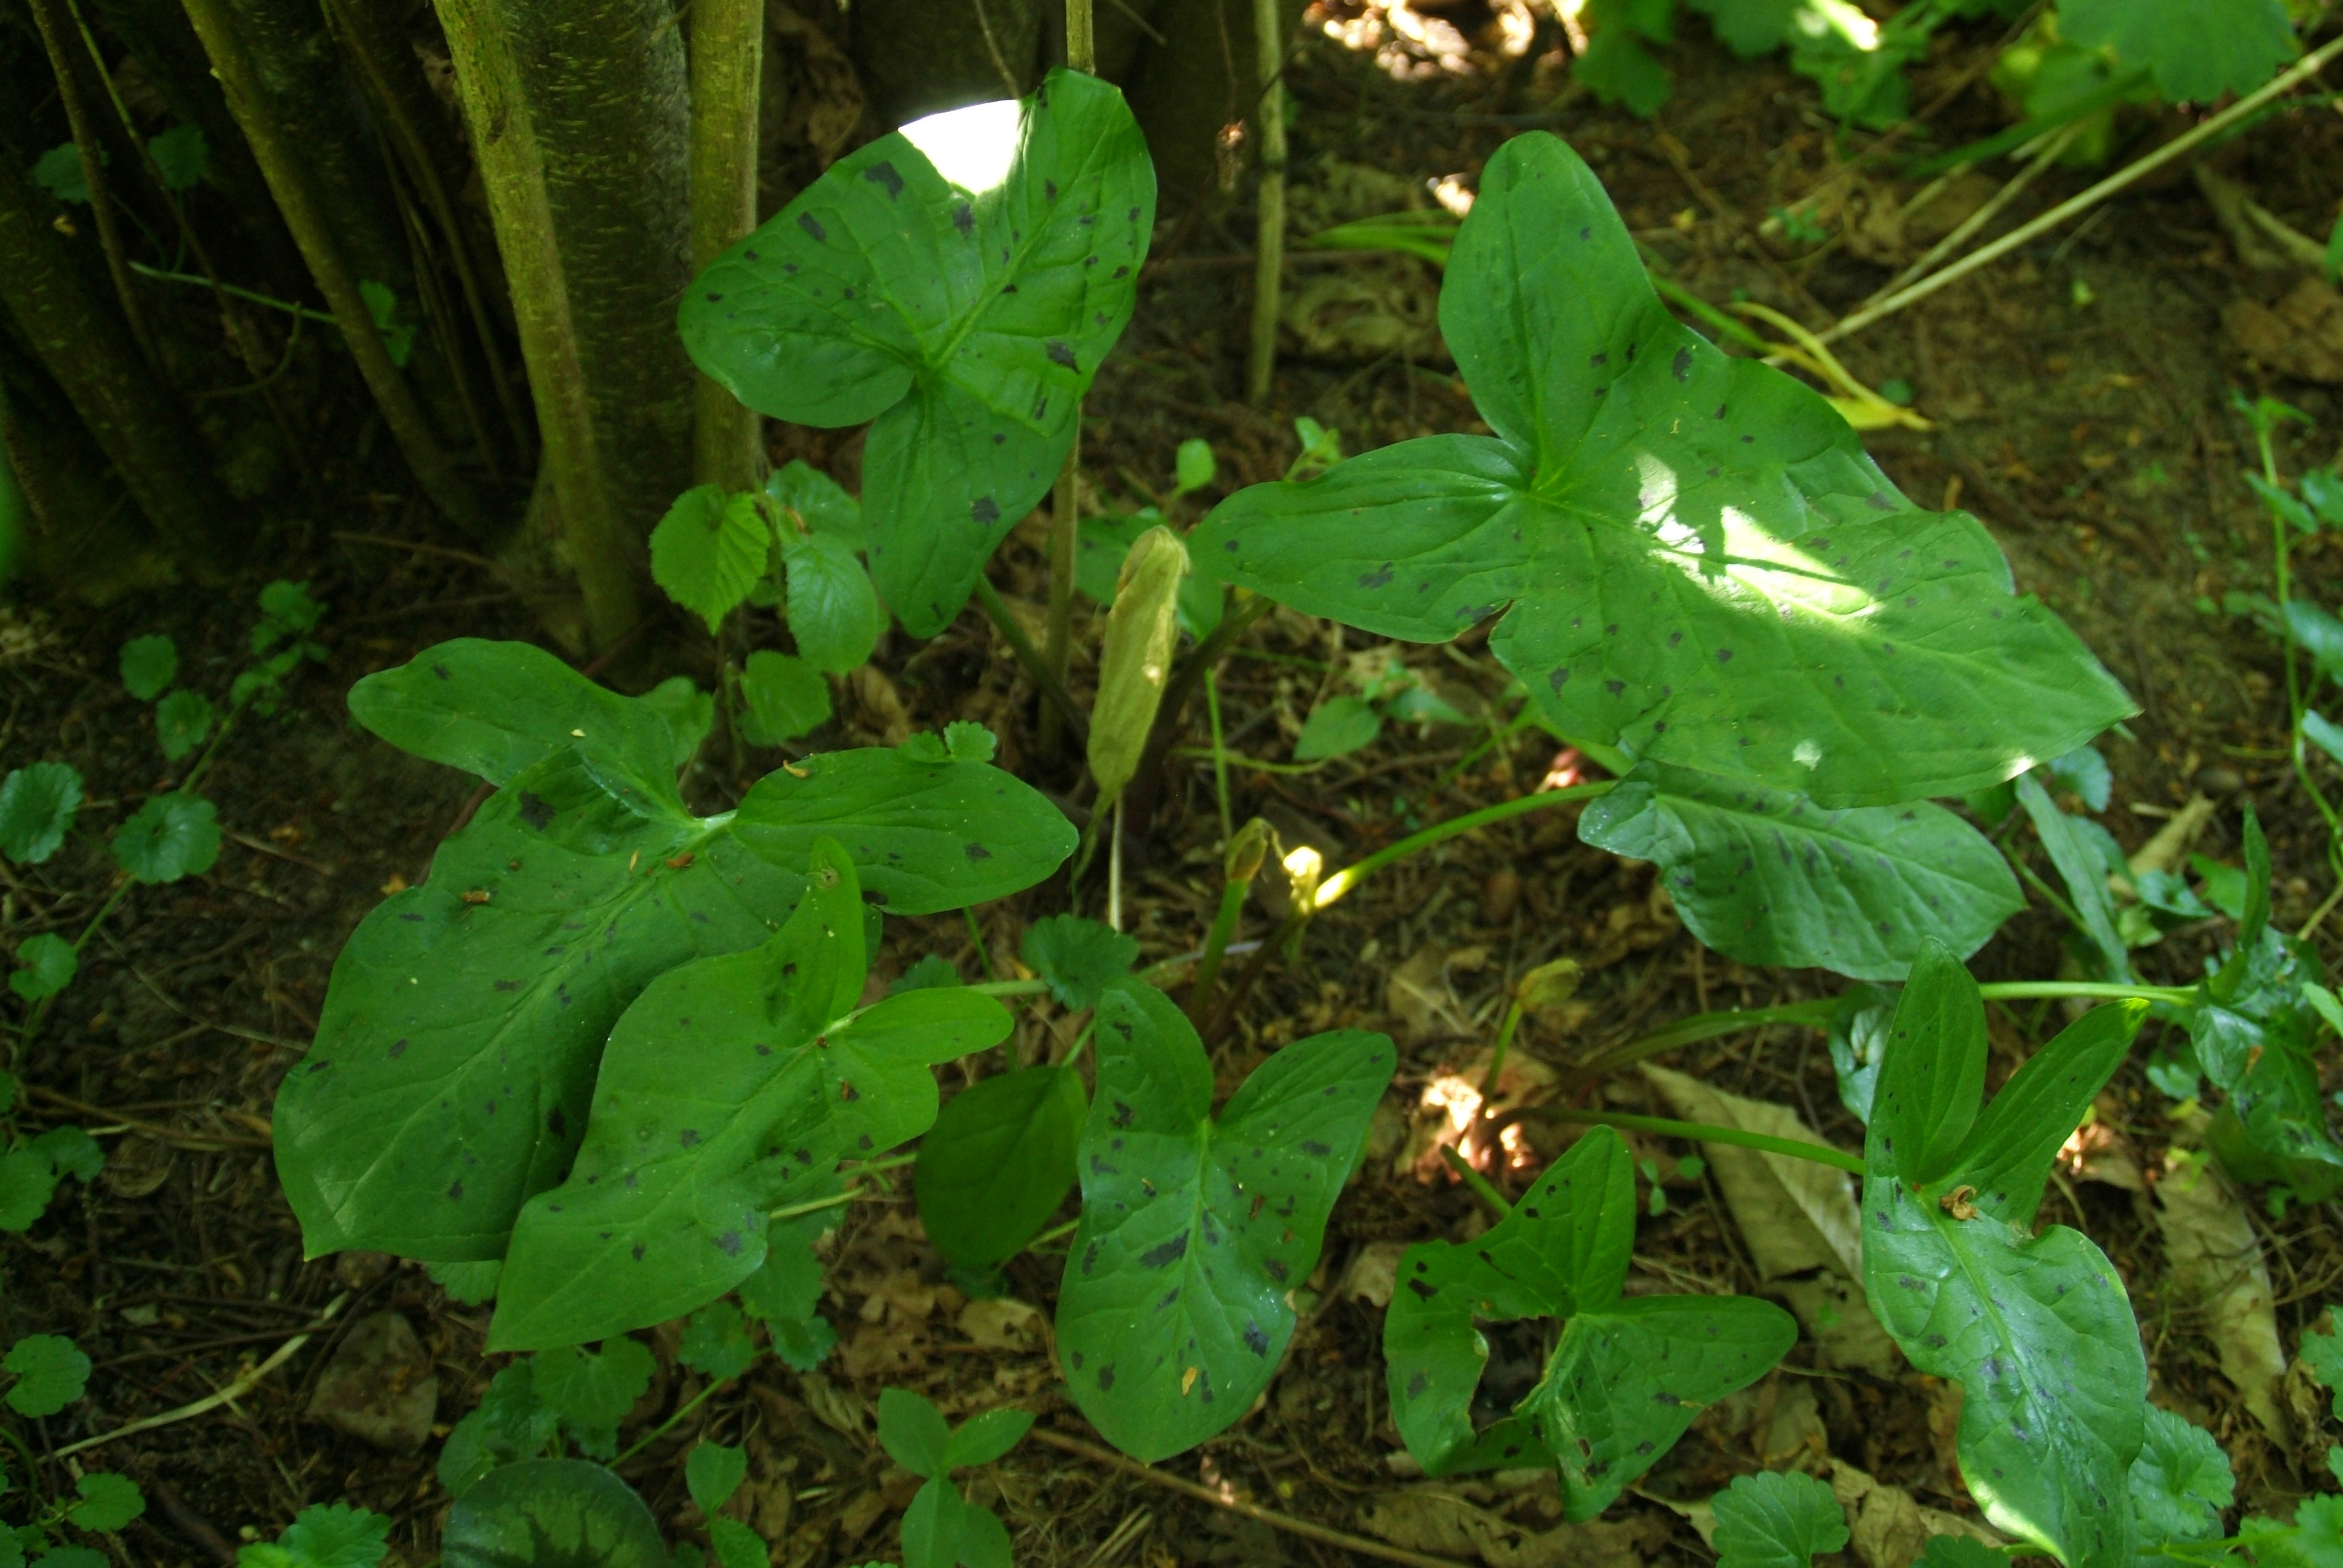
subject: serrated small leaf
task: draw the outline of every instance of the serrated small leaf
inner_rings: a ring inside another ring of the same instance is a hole
[[[1089,1105],[1078,1073],[1066,1067],[1040,1065],[987,1077],[948,1101],[921,1143],[914,1181],[920,1218],[931,1243],[951,1261],[966,1269],[1001,1262],[1021,1251],[1061,1204],[1076,1180],[1075,1158]]]
[[[444,1568],[666,1568],[669,1558],[652,1514],[629,1486],[603,1466],[580,1461],[539,1459],[508,1465],[488,1474],[460,1497],[448,1515],[441,1540]]]
[[[150,884],[167,884],[209,870],[217,859],[221,837],[215,809],[207,799],[181,791],[153,796],[117,829],[110,846],[115,862],[136,880]]]
[[[979,1413],[953,1431],[944,1452],[944,1465],[948,1470],[992,1463],[1012,1450],[1031,1428],[1034,1419],[1031,1412],[1009,1408],[1000,1408]]]
[[[851,861],[833,840],[814,846],[811,890],[779,934],[759,949],[689,963],[655,980],[618,1020],[601,1060],[584,1140],[564,1183],[530,1200],[516,1222],[489,1342],[498,1349],[569,1343],[657,1323],[704,1305],[755,1271],[767,1251],[768,1211],[831,1190],[840,1157],[870,1157],[926,1130],[936,1117],[937,1087],[928,1066],[996,1044],[1010,1030],[1009,1014],[992,999],[966,990],[912,991],[857,1010],[865,969],[861,890]],[[676,1040],[690,1040],[695,1071],[682,1079],[672,1070]],[[713,1340],[707,1350],[710,1376],[733,1358]],[[703,1329],[738,1309],[707,1307]]]
[[[766,1261],[738,1286],[738,1297],[748,1312],[766,1324],[775,1353],[796,1372],[811,1371],[825,1359],[837,1342],[833,1329],[817,1312],[824,1287],[823,1269],[811,1246],[834,1217],[824,1211],[817,1211],[777,1223],[770,1230]]]
[[[15,959],[18,967],[8,975],[10,990],[25,1001],[36,1001],[59,993],[70,984],[78,970],[78,953],[71,941],[55,933],[40,933],[25,939],[16,949]]]
[[[177,676],[178,654],[173,638],[156,633],[133,638],[124,644],[119,654],[119,669],[123,685],[132,697],[141,701],[152,701],[167,690]]]
[[[867,662],[885,624],[884,613],[867,571],[850,546],[834,536],[785,532],[781,550],[788,583],[788,622],[804,659],[820,670],[843,673]]]
[[[1809,1568],[1817,1554],[1837,1552],[1847,1543],[1850,1534],[1845,1511],[1827,1484],[1805,1473],[1792,1472],[1742,1475],[1712,1499],[1715,1528],[1712,1542],[1718,1553],[1717,1568]]]
[[[710,1539],[719,1568],[768,1568],[770,1559],[767,1543],[749,1526],[733,1519],[717,1518],[709,1523]]]
[[[649,1349],[636,1340],[621,1337],[606,1341],[598,1353],[567,1345],[546,1350],[536,1358],[532,1386],[538,1399],[561,1416],[586,1428],[614,1429],[649,1388],[655,1363]]]
[[[4,1396],[7,1405],[22,1416],[38,1418],[55,1414],[83,1396],[92,1362],[69,1339],[59,1335],[35,1334],[17,1340],[0,1361],[0,1371],[14,1379]]]
[[[534,1390],[535,1357],[514,1361],[493,1377],[478,1407],[459,1421],[443,1446],[435,1470],[438,1481],[450,1494],[459,1498],[482,1478],[498,1467],[540,1456],[561,1431],[561,1416],[540,1400]]]
[[[150,139],[146,147],[165,185],[173,191],[186,191],[199,183],[209,170],[208,145],[200,126],[182,123],[172,126]]]
[[[793,459],[769,476],[765,487],[767,496],[787,515],[792,515],[814,532],[839,540],[859,553],[869,547],[860,503],[828,475],[799,459]]]
[[[1308,762],[1351,754],[1373,743],[1381,733],[1383,719],[1372,704],[1362,697],[1348,694],[1331,697],[1311,710],[1295,739],[1292,755],[1296,762]]]
[[[80,1476],[75,1483],[78,1499],[66,1509],[65,1518],[77,1527],[96,1534],[118,1531],[146,1512],[146,1502],[139,1486],[128,1476],[110,1472],[90,1472]]]
[[[1329,1210],[1351,1171],[1395,1060],[1388,1037],[1350,1030],[1312,1036],[1271,1055],[1213,1120],[1212,1070],[1192,1024],[1163,994],[1133,979],[1111,984],[1097,1001],[1097,1087],[1080,1151],[1084,1205],[1061,1286],[1056,1331],[1073,1402],[1111,1442],[1146,1462],[1183,1451],[1239,1420],[1273,1374],[1296,1321],[1289,1294],[1315,1265]]]
[[[737,1490],[747,1475],[748,1461],[744,1448],[702,1440],[689,1452],[685,1467],[688,1491],[705,1516],[712,1519]]]
[[[71,1175],[85,1183],[98,1178],[106,1165],[105,1151],[85,1128],[69,1123],[55,1127],[33,1140],[30,1147],[48,1159],[62,1175]]]
[[[932,1402],[909,1391],[889,1387],[880,1392],[878,1410],[878,1432],[882,1445],[896,1462],[914,1474],[930,1480],[944,1477],[949,1468],[946,1458],[951,1433],[946,1419]]]
[[[2234,1502],[2235,1483],[2229,1460],[2214,1435],[2178,1414],[2152,1406],[2147,1412],[2142,1447],[2129,1472],[2128,1494],[2142,1542],[2147,1543],[2206,1542],[2222,1535],[2222,1513]]]
[[[993,761],[998,750],[998,740],[992,731],[981,723],[967,720],[955,720],[945,724],[943,734],[947,752],[953,759],[983,763]]]
[[[1130,974],[1140,951],[1139,941],[1096,920],[1071,915],[1046,917],[1029,927],[1020,946],[1022,961],[1050,984],[1052,996],[1064,1007],[1077,1010],[1096,1007],[1102,988]]]
[[[729,495],[718,486],[702,485],[685,491],[670,507],[652,531],[649,544],[652,578],[669,598],[699,616],[713,634],[747,597],[756,581],[765,574],[773,540],[772,528],[752,497]]]
[[[1623,856],[1656,862],[1676,910],[1697,938],[1715,950],[1747,964],[1825,968],[1860,980],[1896,980],[1906,974],[1924,939],[1934,936],[1965,955],[1983,946],[2005,920],[2026,907],[2016,879],[1999,849],[1960,819],[1931,802],[1826,811],[1804,796],[1646,761],[1581,814],[1581,839]]]
[[[1191,538],[1199,567],[1290,605],[1388,637],[1443,641],[1502,611],[1489,646],[1560,733],[1619,746],[1632,756],[1805,793],[1826,807],[1885,805],[1980,789],[2081,744],[2132,709],[2131,700],[2039,603],[2016,597],[2002,553],[1973,517],[1924,512],[1901,497],[1820,395],[1750,359],[1729,357],[1678,323],[1656,296],[1632,239],[1591,172],[1558,137],[1533,132],[1503,143],[1484,168],[1474,208],[1460,227],[1441,298],[1441,329],[1493,437],[1433,436],[1353,458],[1308,481],[1254,486],[1222,502]]]
[[[387,1551],[390,1520],[383,1514],[339,1503],[309,1506],[302,1509],[275,1544],[251,1544],[239,1549],[237,1568],[377,1568]]]
[[[757,1352],[741,1310],[729,1301],[718,1300],[698,1309],[688,1319],[679,1343],[678,1357],[685,1365],[715,1382],[728,1382],[740,1375],[754,1362]]]
[[[84,799],[81,777],[70,765],[55,762],[38,762],[11,770],[0,787],[0,854],[19,864],[43,864],[60,848]]]
[[[800,738],[828,722],[833,713],[830,684],[811,663],[793,656],[760,649],[749,654],[739,682],[744,710],[740,716],[741,735],[752,745],[775,746]]]
[[[85,206],[90,200],[86,176],[76,145],[69,142],[49,149],[35,161],[31,171],[34,179],[60,201]],[[101,147],[101,162],[106,161]]]
[[[1155,187],[1143,138],[1118,91],[1099,78],[1059,68],[1031,97],[931,116],[842,157],[778,216],[709,265],[683,297],[678,322],[693,361],[750,407],[793,422],[834,427],[874,419],[862,458],[872,572],[884,598],[913,636],[933,637],[959,612],[985,561],[1013,525],[1048,492],[1071,442],[1079,400],[1130,316],[1152,223]]]
[[[2284,0],[2061,0],[2057,15],[2060,35],[2087,47],[2109,47],[2123,65],[2148,67],[2160,95],[2168,103],[2207,102],[2230,93],[2244,94],[2261,85],[2299,49]]]
[[[0,1231],[23,1232],[42,1216],[53,1196],[58,1178],[54,1164],[45,1154],[31,1149],[22,1149],[0,1155]]]

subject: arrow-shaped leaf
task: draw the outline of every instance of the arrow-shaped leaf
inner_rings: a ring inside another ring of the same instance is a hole
[[[693,361],[751,407],[798,423],[836,427],[874,419],[863,460],[871,565],[880,593],[914,636],[933,637],[957,614],[992,549],[1050,488],[1071,443],[1080,399],[1130,317],[1153,220],[1154,180],[1143,137],[1118,90],[1096,77],[1060,68],[1029,98],[937,116],[872,143],[838,162],[770,221],[712,262],[685,295],[678,322]]]
[[[1149,1462],[1192,1447],[1239,1420],[1272,1376],[1296,1322],[1289,1293],[1315,1266],[1329,1211],[1362,1149],[1370,1116],[1396,1064],[1389,1038],[1352,1030],[1316,1035],[1283,1048],[1257,1069],[1216,1120],[1211,1116],[1213,1074],[1192,1026],[1161,992],[1133,979],[1111,982],[1097,1003],[1098,1081],[1079,1156],[1085,1202],[1061,1289],[1056,1332],[1073,1400],[1098,1430],[1124,1452]]]
[[[1866,1147],[1865,1270],[1872,1309],[1919,1370],[1961,1382],[1966,1393],[1957,1440],[1966,1485],[1996,1524],[2055,1553],[2074,1568],[2129,1568],[2135,1540],[2127,1478],[2140,1444],[2147,1370],[2124,1284],[2102,1252],[2079,1232],[2056,1225],[2034,1235],[2030,1226],[2051,1160],[2123,1055],[2145,1012],[2145,1004],[2118,1003],[2089,1012],[2025,1064],[1979,1116],[1986,1047],[1984,1003],[1968,972],[1939,947],[1916,965],[1891,1030]],[[1901,1145],[1939,1148],[1953,1126],[1960,1127],[1948,1161],[1916,1170]],[[1916,1094],[1921,1072],[1936,1079],[1937,1093]]]
[[[1675,321],[1654,295],[1631,239],[1591,172],[1561,140],[1532,132],[1498,149],[1458,236],[1441,298],[1442,331],[1494,437],[1432,436],[1350,459],[1314,480],[1254,486],[1221,503],[1192,540],[1199,567],[1286,603],[1390,637],[1441,641],[1511,606],[1490,644],[1561,732],[1652,759],[1806,793],[1829,806],[1880,805],[1979,789],[2071,749],[2131,710],[2130,700],[2053,615],[2013,593],[2006,562],[1974,518],[1915,508],[1864,453],[1854,433],[1817,394],[1751,359],[1728,357]]]
[[[996,1000],[966,989],[913,990],[856,1011],[866,972],[861,896],[852,862],[835,842],[820,843],[810,855],[810,890],[780,932],[758,949],[689,963],[655,980],[620,1018],[603,1056],[584,1141],[565,1182],[530,1200],[515,1224],[489,1342],[500,1351],[575,1343],[666,1321],[704,1304],[756,1271],[766,1255],[767,1212],[830,1177],[840,1157],[871,1158],[926,1129],[936,1116],[937,1091],[929,1065],[992,1046],[1007,1034],[1011,1020]]]
[[[1674,905],[1696,937],[1719,952],[1745,963],[1795,967],[1820,966],[1859,980],[1901,980],[1928,933],[1966,954],[1980,948],[2025,901],[2006,859],[1989,841],[1953,813],[1926,801],[1832,811],[1798,794],[1646,761],[1581,815],[1580,838],[1616,854],[1657,862]]]

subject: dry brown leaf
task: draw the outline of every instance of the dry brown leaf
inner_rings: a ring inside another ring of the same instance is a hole
[[[1705,1143],[1703,1149],[1763,1281],[1775,1287],[1835,1363],[1887,1375],[1897,1370],[1902,1357],[1869,1310],[1863,1294],[1859,1211],[1846,1174],[1818,1163],[1724,1144]],[[1646,1065],[1643,1072],[1679,1117],[1827,1147],[1789,1108],[1729,1094],[1672,1070]]]
[[[2288,1367],[2275,1319],[2273,1292],[2262,1249],[2239,1194],[2207,1156],[2177,1141],[2167,1153],[2155,1187],[2157,1215],[2173,1283],[2184,1301],[2203,1312],[2205,1332],[2217,1350],[2222,1372],[2237,1388],[2248,1412],[2282,1447],[2289,1441],[2290,1424],[2280,1388]],[[2206,1120],[2201,1113],[2181,1130],[2186,1142],[2199,1141]]]
[[[1397,1269],[1409,1243],[1391,1241],[1370,1242],[1358,1251],[1344,1274],[1337,1293],[1341,1298],[1360,1300],[1375,1308],[1388,1308],[1395,1288]]]
[[[2231,340],[2240,351],[2282,375],[2332,385],[2343,385],[2343,296],[2317,277],[2307,277],[2273,307],[2249,299],[2236,301],[2225,309],[2222,320]]]
[[[1420,1487],[1386,1494],[1363,1506],[1358,1523],[1367,1533],[1398,1546],[1465,1562],[1476,1559],[1493,1568],[1642,1568],[1644,1529],[1633,1523],[1566,1523],[1547,1532],[1532,1532],[1439,1487]]]
[[[971,1302],[959,1313],[958,1327],[975,1345],[995,1350],[1029,1351],[1039,1347],[1041,1341],[1040,1312],[1030,1304],[1007,1298],[994,1298]]]
[[[2003,1538],[1984,1526],[1953,1513],[1922,1505],[1905,1489],[1880,1483],[1865,1472],[1835,1459],[1829,1482],[1835,1496],[1847,1513],[1853,1552],[1865,1568],[1910,1568],[1933,1535],[1968,1536],[1994,1548],[2004,1544]]]

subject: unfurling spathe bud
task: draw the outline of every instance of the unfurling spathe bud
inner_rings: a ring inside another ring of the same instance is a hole
[[[1163,696],[1177,638],[1177,591],[1188,561],[1184,543],[1170,528],[1159,526],[1146,530],[1134,542],[1121,567],[1104,635],[1098,688],[1091,717],[1087,759],[1098,787],[1101,806],[1112,799],[1134,774]]]
[[[1573,959],[1558,959],[1539,966],[1523,975],[1514,987],[1515,1000],[1525,1012],[1535,1012],[1556,1007],[1569,1000],[1578,989],[1581,974],[1580,965]]]
[[[1270,849],[1273,835],[1265,820],[1256,817],[1243,825],[1231,841],[1224,856],[1224,874],[1228,882],[1249,883],[1255,878]]]

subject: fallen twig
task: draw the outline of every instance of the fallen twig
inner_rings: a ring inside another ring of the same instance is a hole
[[[1145,1465],[1081,1440],[1036,1425],[1029,1435],[1061,1450],[1286,1532],[1357,1553],[1422,1568],[1465,1568],[1458,1560],[1413,1552],[1295,1518]]]
[[[327,1305],[314,1325],[287,1342],[267,1359],[214,1393],[164,1413],[128,1423],[114,1431],[56,1449],[55,1457],[61,1458],[104,1445],[124,1437],[194,1418],[233,1402],[248,1392],[303,1348],[318,1330],[327,1325],[352,1297],[347,1290]]]

